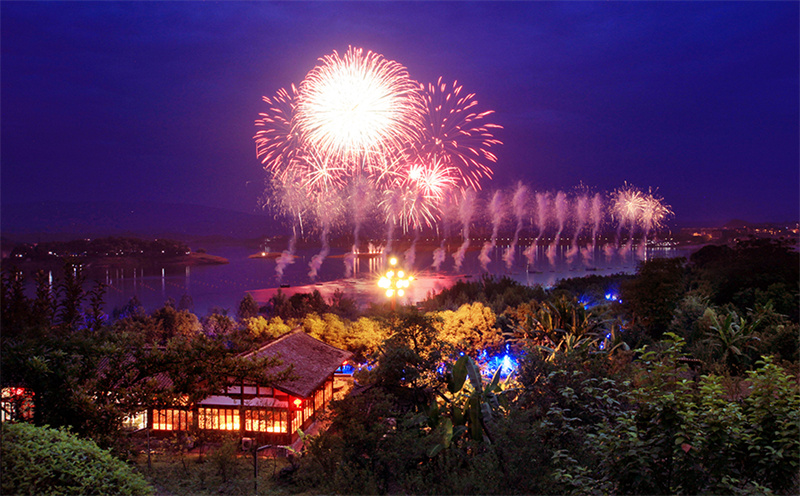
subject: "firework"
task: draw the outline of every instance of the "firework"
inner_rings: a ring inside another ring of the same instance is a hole
[[[630,225],[632,229],[642,218],[647,202],[646,196],[639,188],[626,184],[612,193],[611,204],[611,215],[618,223],[620,229],[626,224]]]
[[[290,170],[294,160],[301,148],[301,144],[294,125],[294,113],[297,97],[297,88],[293,85],[288,89],[280,89],[273,98],[263,97],[263,101],[269,106],[268,111],[259,114],[260,118],[256,120],[255,125],[261,128],[254,137],[257,156],[264,165],[266,170],[273,172],[274,177],[285,179],[285,174]]]
[[[673,213],[669,205],[665,205],[662,198],[654,196],[653,192],[648,192],[645,198],[644,208],[642,209],[641,222],[646,234],[652,230],[662,228],[666,219],[670,217]]]
[[[416,140],[421,120],[422,102],[417,83],[410,78],[405,67],[374,52],[351,47],[342,57],[336,51],[320,59],[321,63],[309,73],[300,85],[297,112],[297,123],[304,140],[308,142],[323,155],[346,165],[351,172],[378,167]]]
[[[299,84],[278,90],[272,97],[264,97],[267,108],[256,121],[256,156],[271,177],[265,203],[294,218],[302,234],[304,222],[310,218],[320,230],[323,249],[310,265],[310,276],[314,278],[327,253],[327,238],[335,222],[351,217],[354,223],[354,245],[358,244],[358,233],[366,212],[377,206],[382,210],[391,230],[396,224],[405,231],[433,226],[443,217],[443,204],[480,189],[482,180],[492,177],[491,164],[498,160],[492,149],[501,143],[492,133],[501,126],[489,122],[492,111],[478,111],[475,95],[467,92],[456,82],[423,85],[412,79],[404,66],[379,54],[350,46],[342,55],[337,52],[324,56]],[[285,267],[292,252],[291,247],[281,268]],[[350,204],[351,216],[341,211]]]
[[[490,148],[502,143],[492,135],[493,129],[501,129],[501,126],[488,122],[486,118],[494,111],[486,111],[479,113],[474,109],[478,103],[473,93],[462,95],[462,86],[455,82],[448,86],[440,77],[436,84],[429,84],[424,95],[426,109],[420,141],[416,147],[415,152],[418,156],[439,158],[452,168],[451,171],[457,175],[458,185],[461,189],[470,188],[479,191],[481,178],[491,178],[492,171],[488,164],[496,162],[497,158]]]

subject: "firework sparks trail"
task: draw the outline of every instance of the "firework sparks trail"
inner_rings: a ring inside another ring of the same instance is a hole
[[[625,183],[625,185],[615,191],[612,195],[611,211],[612,217],[616,219],[618,223],[617,234],[617,246],[620,246],[621,240],[621,232],[626,225],[629,226],[628,235],[628,241],[620,248],[619,253],[624,257],[631,251],[636,227],[642,218],[646,209],[647,199],[645,194],[639,189]]]
[[[351,47],[341,55],[337,52],[324,56],[299,84],[280,89],[272,96],[263,98],[267,108],[256,121],[256,155],[272,180],[263,201],[295,221],[288,249],[277,259],[276,270],[279,280],[293,257],[299,224],[301,236],[309,217],[321,232],[322,251],[311,260],[309,275],[314,279],[330,249],[328,239],[334,226],[345,218],[353,222],[353,248],[345,258],[345,270],[348,275],[354,271],[362,223],[382,209],[388,233],[386,250],[391,249],[395,229],[414,230],[414,240],[405,257],[412,262],[416,254],[416,243],[423,229],[445,226],[445,205],[458,202],[463,244],[453,256],[460,271],[470,242],[469,231],[476,200],[473,193],[481,189],[481,181],[492,176],[491,165],[496,162],[495,148],[502,143],[493,135],[501,126],[490,122],[493,111],[479,111],[477,99],[456,82],[444,83],[442,77],[434,84],[421,84],[412,79],[405,67],[374,52]],[[641,252],[653,230],[659,229],[672,213],[663,200],[627,184],[610,194],[607,209],[601,193],[577,195],[573,200],[572,218],[565,193],[532,193],[519,182],[511,200],[516,225],[513,240],[501,258],[511,269],[527,209],[531,210],[531,225],[537,228],[536,238],[522,254],[533,264],[541,240],[552,224],[556,233],[545,254],[553,265],[564,228],[575,229],[571,247],[565,255],[569,264],[581,253],[586,261],[593,259],[602,225],[607,214],[616,228],[616,247],[624,241],[623,231],[627,229],[627,241],[619,253],[628,253],[640,229]],[[503,212],[492,208],[501,196],[497,191],[491,201],[492,240],[484,244],[478,259],[487,271],[491,252],[496,246]],[[446,235],[434,255],[433,267],[438,269],[446,259]],[[581,234],[590,224],[593,228],[585,250],[579,248]]]
[[[558,226],[557,231],[550,245],[547,250],[547,256],[551,266],[555,266],[555,259],[560,239],[568,213],[568,204],[565,192],[560,191],[556,194],[555,203],[555,213]]]
[[[459,189],[480,190],[480,179],[492,177],[492,169],[486,164],[496,162],[497,158],[491,148],[502,143],[493,136],[493,130],[503,127],[487,122],[486,118],[494,111],[477,112],[475,108],[478,103],[473,93],[462,95],[463,87],[456,82],[448,85],[439,78],[436,84],[429,84],[423,97],[426,110],[419,145],[415,148],[418,155],[444,159],[449,167],[447,171],[457,176]]]
[[[459,270],[463,263],[466,252],[470,244],[470,225],[475,209],[475,198],[471,190],[466,190],[462,196],[459,208],[459,219],[462,223],[462,234],[463,242],[457,252],[453,254],[455,262],[455,270]]]
[[[519,235],[523,225],[523,218],[527,202],[528,188],[519,181],[512,198],[512,206],[516,223],[516,227],[513,239],[511,244],[506,250],[503,256],[503,259],[508,269],[513,265],[516,247],[519,240]]]
[[[492,220],[492,225],[493,227],[490,241],[484,243],[479,258],[483,270],[488,272],[488,265],[491,261],[489,254],[496,246],[496,241],[500,225],[503,219],[504,213],[504,207],[502,194],[499,190],[495,192],[489,205],[489,213]]]
[[[580,253],[578,245],[579,236],[585,225],[589,214],[589,200],[587,195],[582,194],[575,200],[574,207],[575,216],[576,218],[572,244],[570,249],[566,255],[568,263],[572,264],[576,256]]]
[[[591,243],[585,251],[585,260],[589,263],[594,261],[595,249],[597,242],[597,237],[603,218],[603,205],[601,193],[596,193],[592,198],[590,209],[590,219],[592,226],[591,239]]]
[[[271,203],[288,216],[302,220],[314,197],[320,194],[356,195],[348,186],[362,179],[373,195],[391,203],[387,213],[406,232],[432,226],[442,216],[441,205],[446,198],[466,189],[480,189],[480,179],[492,177],[490,165],[498,160],[492,149],[500,144],[492,132],[502,127],[490,122],[491,111],[478,111],[474,93],[467,94],[459,84],[445,85],[441,79],[435,84],[423,85],[412,79],[404,66],[379,54],[350,46],[341,56],[337,51],[323,57],[298,85],[278,90],[274,96],[262,98],[268,107],[256,121],[256,155],[274,182],[275,199]],[[357,202],[353,215],[356,252],[361,218],[359,210],[366,202]],[[402,191],[398,199],[386,200],[387,192]],[[351,256],[345,263],[348,271],[353,267]]]
[[[536,205],[536,226],[538,230],[537,235],[533,242],[531,244],[523,253],[527,260],[528,264],[533,264],[540,238],[542,237],[547,225],[549,217],[550,199],[550,193],[535,193]]]
[[[295,157],[301,148],[293,121],[297,97],[297,89],[293,84],[289,90],[281,88],[273,98],[263,97],[263,101],[269,106],[268,111],[258,115],[262,117],[255,122],[256,127],[263,128],[258,130],[254,138],[256,145],[256,154],[267,171],[271,171],[275,177],[285,180],[285,175],[295,161]]]
[[[640,244],[639,254],[640,258],[644,258],[647,240],[651,230],[663,227],[664,220],[673,214],[669,205],[665,205],[662,198],[656,197],[650,190],[645,196],[645,202],[641,217],[641,221],[644,232],[642,240]]]

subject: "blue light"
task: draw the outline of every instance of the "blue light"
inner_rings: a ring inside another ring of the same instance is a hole
[[[498,369],[500,370],[500,376],[504,378],[508,376],[518,367],[518,363],[510,354],[506,353],[505,354],[493,357],[488,360],[485,365],[485,370],[488,376],[493,376]]]

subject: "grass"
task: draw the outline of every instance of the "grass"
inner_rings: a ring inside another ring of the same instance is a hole
[[[146,455],[139,456],[136,463],[138,469],[155,489],[157,495],[250,495],[255,494],[253,457],[244,453],[224,453],[217,455],[213,451],[202,455],[194,453],[152,455],[149,468]],[[277,495],[294,494],[298,491],[289,483],[280,478],[281,469],[290,465],[285,457],[266,457],[262,455],[258,459],[258,495]]]

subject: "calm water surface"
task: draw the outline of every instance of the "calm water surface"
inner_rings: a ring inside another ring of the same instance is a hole
[[[185,293],[193,300],[193,311],[199,316],[207,315],[215,309],[223,309],[235,314],[239,302],[249,292],[263,301],[272,292],[267,290],[281,286],[304,286],[303,290],[320,289],[324,294],[338,288],[360,301],[380,298],[375,282],[385,263],[385,256],[360,257],[349,270],[344,251],[332,249],[321,265],[316,278],[309,276],[311,259],[320,252],[317,248],[297,250],[294,263],[287,265],[280,282],[276,275],[276,258],[249,258],[254,249],[242,245],[221,244],[207,247],[209,253],[227,258],[229,264],[191,267],[129,268],[92,269],[87,272],[87,279],[107,284],[106,311],[110,314],[136,296],[148,312],[158,309],[170,298],[178,302]],[[419,288],[408,299],[415,300],[423,299],[429,291],[437,291],[459,279],[477,279],[483,274],[509,277],[523,284],[551,286],[561,279],[595,274],[604,275],[635,272],[638,263],[645,258],[687,256],[692,252],[687,248],[649,248],[645,251],[634,246],[627,250],[605,245],[576,251],[569,246],[538,246],[530,264],[523,252],[525,247],[517,247],[510,269],[502,258],[507,246],[498,246],[488,253],[490,260],[484,268],[479,259],[482,242],[472,242],[459,269],[453,256],[460,245],[448,245],[445,259],[435,271],[433,247],[415,250],[412,272],[419,278]]]

